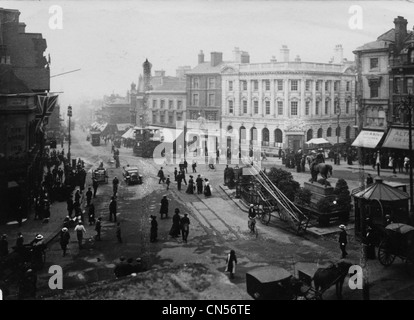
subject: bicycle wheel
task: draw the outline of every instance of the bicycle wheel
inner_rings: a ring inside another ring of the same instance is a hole
[[[261,223],[267,225],[269,224],[271,216],[270,211],[266,210],[264,210],[261,215],[260,218]]]

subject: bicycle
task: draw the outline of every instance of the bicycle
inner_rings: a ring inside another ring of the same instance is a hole
[[[256,225],[256,218],[249,218],[248,225],[249,231],[250,229],[250,234],[254,234],[256,237],[257,239],[258,235],[258,231]]]

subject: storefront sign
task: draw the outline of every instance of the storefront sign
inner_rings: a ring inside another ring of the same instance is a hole
[[[390,148],[409,150],[409,131],[408,129],[396,128],[391,128],[384,142],[383,147]],[[412,130],[412,131],[413,143],[414,145],[414,130]]]

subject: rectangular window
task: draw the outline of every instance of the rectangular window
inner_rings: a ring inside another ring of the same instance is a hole
[[[309,115],[310,105],[310,101],[306,101],[305,104],[305,115],[309,116],[307,115]]]
[[[206,119],[212,121],[216,121],[217,119],[217,113],[215,112],[206,112]]]
[[[210,107],[214,107],[215,105],[215,94],[209,94],[208,97],[208,106]]]
[[[270,91],[270,80],[266,80],[264,81],[265,85],[265,91]]]
[[[179,100],[177,102],[177,110],[181,110],[182,108],[182,102],[183,101]]]
[[[198,106],[199,104],[199,95],[197,94],[193,94],[193,104],[194,106]]]
[[[350,101],[346,101],[346,113],[348,114],[350,110]]]
[[[413,86],[413,78],[407,78],[406,94],[407,93],[408,93],[412,94],[413,92],[414,87]]]
[[[335,81],[334,84],[334,91],[338,91],[339,87],[339,81]]]
[[[318,80],[318,82],[317,80],[315,86],[316,84],[316,91],[321,91],[321,81]]]
[[[291,101],[291,115],[294,116],[298,115],[298,102],[296,101]]]
[[[152,106],[153,104],[152,108],[153,106],[153,109],[157,109],[157,100],[153,100]]]
[[[279,91],[283,91],[283,80],[277,80],[277,90]]]
[[[298,80],[291,80],[291,91],[297,91],[298,89]]]
[[[173,115],[170,114],[169,117],[168,122],[169,120],[169,124],[173,124]]]
[[[155,112],[153,112],[152,117],[152,122],[155,123],[157,122],[157,113]]]
[[[173,100],[169,100],[169,109],[173,109]]]
[[[199,116],[197,111],[190,111],[190,119],[193,120],[197,120],[197,119]]]
[[[243,91],[247,91],[247,81],[246,80],[242,80],[241,82],[241,86]]]
[[[347,81],[346,84],[346,91],[350,91],[350,81]]]
[[[165,123],[165,115],[166,114],[162,113],[160,115],[160,123],[163,123],[161,124]]]
[[[310,91],[311,89],[311,80],[306,80],[305,85],[305,89],[306,91]]]
[[[372,84],[370,87],[370,97],[373,98],[378,97],[378,86],[376,84]]]
[[[164,109],[165,105],[165,100],[161,100],[161,103],[160,108],[163,109]]]
[[[283,115],[283,101],[277,101],[278,111],[278,115]]]
[[[370,69],[378,68],[378,58],[371,58],[370,61]]]
[[[266,115],[270,115],[270,101],[265,101],[265,111]]]
[[[182,121],[182,114],[181,113],[177,113],[177,121]]]
[[[215,78],[209,78],[208,81],[208,88],[211,89],[215,89]]]
[[[229,114],[233,114],[233,110],[234,112],[233,107],[233,102],[232,100],[228,100],[228,106]]]
[[[253,80],[253,89],[254,91],[258,91],[258,81],[257,80]]]
[[[259,112],[259,108],[258,101],[256,100],[253,101],[254,110],[254,114],[258,114]]]
[[[319,115],[320,101],[316,101],[315,108],[315,114],[318,115]]]
[[[328,114],[329,112],[329,104],[330,106],[329,102],[331,101],[327,100],[325,102],[325,114]]]
[[[197,78],[193,78],[193,88],[195,89],[199,88],[199,79]]]
[[[228,84],[228,89],[229,91],[233,91],[233,81],[229,81]]]
[[[325,91],[329,91],[330,89],[330,81],[326,81],[325,84]]]
[[[402,79],[400,78],[394,78],[394,93],[402,93],[402,89],[401,91],[402,85]]]
[[[246,114],[247,114],[247,100],[243,100],[243,113]]]

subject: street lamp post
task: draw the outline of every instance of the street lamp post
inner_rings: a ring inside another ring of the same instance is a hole
[[[412,213],[414,212],[413,203],[413,170],[412,144],[412,108],[414,107],[413,102],[413,98],[411,93],[409,93],[406,99],[402,99],[400,106],[400,110],[401,109],[408,111],[408,118],[409,140],[409,159],[410,179],[410,212]]]
[[[70,165],[71,159],[71,155],[70,151],[71,143],[71,122],[72,112],[72,108],[70,105],[68,106],[67,115],[69,119],[68,138],[68,155],[67,153],[69,163]]]
[[[336,103],[337,121],[337,165],[340,165],[340,161],[339,146],[339,137],[340,133],[339,122],[341,113],[341,109],[339,105],[339,104],[338,100]]]

